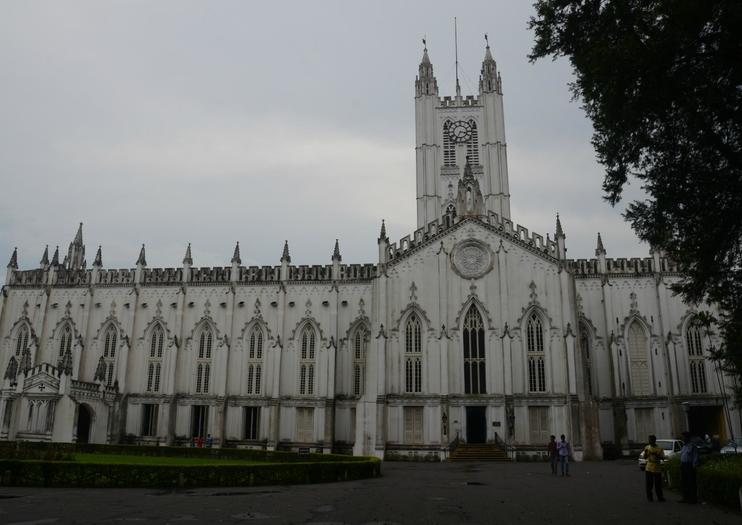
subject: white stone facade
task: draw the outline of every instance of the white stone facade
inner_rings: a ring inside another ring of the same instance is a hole
[[[329,265],[292,266],[287,244],[278,266],[243,267],[237,246],[230,267],[194,268],[189,245],[181,268],[149,269],[143,247],[135,269],[103,269],[100,248],[91,269],[86,268],[81,226],[63,262],[45,252],[39,269],[18,270],[15,253],[11,260],[0,305],[1,439],[188,444],[194,436],[211,436],[215,445],[275,448],[307,447],[374,455],[409,454],[445,457],[453,440],[504,443],[525,454],[542,449],[550,434],[567,434],[578,457],[600,457],[605,446],[625,450],[654,433],[664,438],[688,429],[726,436],[729,423],[740,434],[738,408],[723,402],[729,382],[706,357],[708,348],[719,342],[693,327],[695,309],[672,294],[668,286],[680,278],[679,268],[656,252],[646,259],[608,259],[599,237],[595,260],[566,260],[566,238],[559,221],[552,241],[511,222],[501,80],[487,48],[477,97],[440,97],[426,50],[416,82],[417,231],[391,244],[382,225],[376,264],[343,264],[337,244]]]

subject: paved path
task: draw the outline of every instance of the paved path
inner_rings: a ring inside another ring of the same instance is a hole
[[[634,462],[589,462],[574,464],[570,478],[552,478],[546,464],[528,463],[498,464],[433,464],[385,463],[382,468],[383,476],[377,479],[330,484],[248,488],[210,488],[177,492],[135,489],[54,489],[0,488],[0,524],[7,525],[146,523],[170,524],[209,523],[244,524],[401,524],[414,523],[437,524],[599,524],[679,524],[740,525],[742,514],[704,505],[688,506],[677,503],[679,495],[668,491],[666,503],[646,503],[643,493],[643,475]]]

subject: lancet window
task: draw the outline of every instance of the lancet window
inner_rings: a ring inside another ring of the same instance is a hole
[[[405,391],[409,393],[418,393],[422,392],[422,350],[421,323],[417,314],[412,313],[407,320],[405,328]]]
[[[69,324],[65,324],[61,331],[61,335],[59,341],[58,355],[60,358],[64,356],[65,353],[71,352],[72,336],[72,330]]]
[[[582,351],[583,361],[583,370],[586,393],[590,396],[593,396],[592,374],[591,375],[592,365],[592,349],[590,345],[591,343],[588,327],[583,323],[581,323],[579,333],[580,343],[580,347]]]
[[[479,165],[479,152],[478,131],[476,123],[473,119],[468,121],[471,128],[471,135],[470,139],[466,142],[466,154],[468,158],[470,165],[474,166]]]
[[[115,326],[109,325],[105,332],[103,358],[105,365],[105,380],[106,386],[112,386],[114,381],[114,375],[118,337],[118,331]]]
[[[451,167],[456,165],[455,143],[451,139],[449,133],[449,128],[453,122],[449,121],[446,121],[443,126],[443,165],[447,167]]]
[[[690,322],[686,330],[686,344],[688,353],[691,387],[693,393],[703,393],[707,392],[706,376],[705,371],[705,360],[703,355],[702,334],[702,328],[695,322]]]
[[[481,315],[475,306],[471,306],[464,319],[463,336],[464,370],[464,385],[465,393],[470,394],[482,394],[486,393],[485,343],[485,334]]]
[[[247,394],[254,395],[259,395],[261,392],[263,353],[264,336],[263,332],[259,326],[254,326],[249,335],[248,340],[247,378]]]
[[[28,345],[29,337],[29,330],[26,324],[21,324],[19,328],[17,333],[16,344],[16,348],[15,355],[17,356],[21,355]]]
[[[528,371],[529,392],[546,392],[545,367],[543,326],[541,319],[537,313],[533,312],[529,316],[526,327]]]
[[[164,340],[164,331],[160,324],[156,324],[151,333],[151,337],[148,362],[147,371],[147,392],[159,392],[162,368]]]
[[[315,331],[311,325],[307,324],[303,329],[301,333],[300,342],[301,346],[300,351],[300,360],[299,395],[314,395],[315,365],[315,354],[316,336]]]
[[[365,381],[365,369],[368,341],[368,331],[365,325],[361,325],[356,329],[352,338],[353,362],[353,383],[352,387],[354,396],[360,396],[364,394]]]
[[[628,333],[628,344],[632,393],[636,396],[643,396],[650,395],[651,391],[648,352],[648,340],[644,330],[638,321],[633,321],[630,326]]]
[[[212,362],[213,332],[210,327],[206,327],[201,331],[198,342],[198,350],[196,366],[196,393],[209,393],[210,381]]]

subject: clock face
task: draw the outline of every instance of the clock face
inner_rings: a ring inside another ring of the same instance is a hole
[[[468,122],[462,121],[457,121],[450,124],[448,128],[448,135],[451,141],[455,143],[462,143],[466,142],[470,140],[472,135],[472,126]]]

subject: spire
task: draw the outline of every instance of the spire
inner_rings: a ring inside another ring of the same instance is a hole
[[[340,254],[339,243],[338,239],[336,239],[336,240],[332,257],[332,261],[338,261],[338,262],[342,260],[342,258]]]
[[[147,265],[145,255],[145,246],[143,243],[137,260],[136,263],[137,266],[142,265],[140,266],[145,266]]]
[[[102,250],[100,244],[99,246],[96,253],[95,258],[93,265],[95,267],[102,267]]]
[[[496,68],[496,64],[491,53],[487,34],[485,34],[486,47],[485,54],[480,74],[480,93],[487,93],[498,92],[498,75]]]
[[[85,247],[83,244],[83,240],[82,229],[83,223],[81,222],[73,240],[69,245],[67,257],[63,265],[67,267],[70,270],[79,270],[84,268],[85,252]]]
[[[416,93],[416,97],[428,95],[438,95],[438,88],[436,79],[433,72],[433,67],[428,55],[425,38],[423,42],[424,47],[422,59],[419,68],[418,75],[415,82]]]
[[[565,237],[560,220],[559,215],[557,212],[556,223],[556,233],[555,238],[564,237]]]
[[[291,258],[289,253],[289,249],[288,242],[286,239],[285,242],[283,249],[282,255],[280,260],[283,264],[284,260],[287,264],[291,262]]]
[[[191,245],[189,242],[188,244],[183,261],[184,266],[185,264],[192,265],[193,263],[191,252]]]
[[[59,248],[60,247],[56,246],[55,251],[52,257],[51,265],[54,266],[59,266]]]
[[[13,252],[11,256],[10,260],[7,266],[7,268],[17,269],[18,268],[17,255],[17,247],[15,247]]]
[[[605,255],[606,251],[603,244],[600,232],[598,232],[597,243],[595,254],[596,256]]]
[[[43,268],[45,268],[49,265],[48,246],[49,245],[46,245],[41,259],[40,264]]]
[[[378,242],[381,242],[382,240],[387,241],[388,239],[386,231],[385,222],[382,218],[382,223],[378,240]]]
[[[474,180],[474,178],[471,166],[469,161],[469,157],[467,154],[466,159],[466,161],[464,169],[464,175],[463,177],[464,181],[470,180],[468,179]]]
[[[73,245],[74,244],[78,246],[82,246],[83,242],[83,238],[82,231],[83,223],[81,222],[80,221],[79,226],[77,232],[73,241]]]
[[[237,242],[234,251],[233,256],[231,260],[231,263],[241,264],[241,259],[240,255],[239,242]]]

